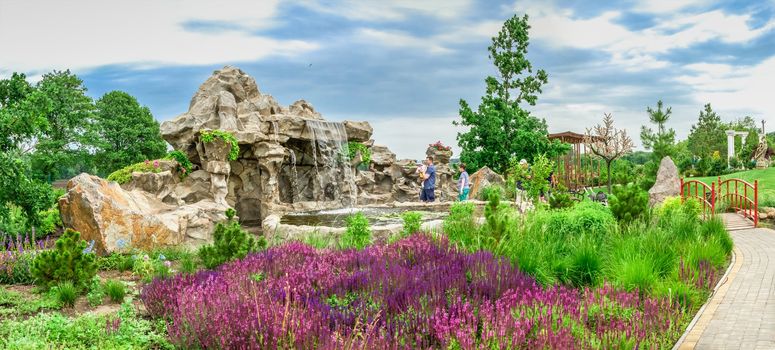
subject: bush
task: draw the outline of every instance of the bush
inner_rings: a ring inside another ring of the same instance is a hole
[[[341,239],[340,244],[343,249],[353,248],[358,249],[362,249],[371,243],[372,237],[369,221],[363,213],[359,212],[346,218],[347,227],[345,232]]]
[[[103,301],[105,295],[101,284],[98,276],[94,276],[89,287],[89,291],[87,295],[87,299],[91,307],[95,307],[101,305]]]
[[[180,264],[180,271],[183,273],[188,274],[192,274],[196,272],[197,270],[197,265],[195,260],[193,256],[189,255],[188,255],[181,257]]]
[[[107,296],[114,302],[119,303],[123,302],[126,292],[125,286],[123,282],[116,280],[107,280],[104,284],[104,291]]]
[[[619,222],[628,223],[634,222],[636,219],[648,211],[648,193],[635,186],[631,185],[622,186],[620,185],[613,188],[613,196],[609,200],[609,206],[614,216]]]
[[[211,131],[203,131],[200,135],[200,140],[205,143],[209,143],[214,141],[216,137],[222,140],[230,146],[229,160],[233,161],[237,159],[239,155],[239,145],[237,140],[235,136],[229,132],[218,130],[213,130]]]
[[[174,160],[178,163],[177,170],[180,174],[181,179],[186,177],[188,175],[193,171],[193,165],[188,158],[186,154],[178,150],[173,150],[163,159]]]
[[[366,164],[366,165],[370,164],[371,160],[371,150],[365,145],[363,143],[351,141],[352,142],[348,142],[348,156],[350,160],[355,158],[356,154],[360,152],[362,159],[362,164]]]
[[[54,295],[56,300],[66,307],[70,307],[74,306],[78,293],[76,286],[70,281],[65,281],[59,283],[54,286],[51,290]]]
[[[551,209],[563,209],[572,207],[575,203],[569,192],[561,185],[559,185],[549,198],[549,205]]]
[[[467,242],[477,233],[478,229],[474,219],[474,213],[475,207],[473,203],[467,202],[454,202],[450,208],[450,213],[448,217],[444,219],[443,226],[443,230],[451,242],[458,244]]]
[[[413,211],[409,211],[402,214],[403,226],[403,235],[407,236],[420,231],[422,222],[422,213]]]
[[[86,287],[86,285],[96,274],[97,266],[95,260],[95,254],[88,252],[86,241],[81,240],[79,232],[68,229],[64,233],[57,241],[53,250],[43,251],[36,256],[31,267],[31,272],[37,283],[45,288],[49,288],[52,286],[61,282],[69,281],[79,288]]]
[[[204,266],[210,270],[229,261],[243,258],[249,253],[265,248],[267,242],[262,238],[256,240],[253,236],[242,229],[238,222],[233,220],[235,212],[230,208],[226,213],[228,219],[226,223],[218,223],[213,231],[214,243],[200,248],[198,254]]]
[[[150,161],[146,160],[146,161],[130,165],[123,168],[115,171],[107,176],[107,180],[116,182],[119,184],[124,184],[128,182],[132,179],[132,172],[151,173],[157,173],[161,171],[161,169],[158,164],[158,160]]]

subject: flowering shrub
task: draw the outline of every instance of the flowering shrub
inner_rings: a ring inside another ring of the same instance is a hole
[[[666,298],[641,297],[637,291],[627,292],[605,285],[596,289],[575,289],[563,286],[544,287],[512,266],[509,261],[484,251],[469,254],[451,247],[445,239],[435,240],[429,236],[417,234],[388,245],[374,245],[361,250],[318,250],[299,242],[286,243],[223,265],[219,269],[154,281],[142,290],[141,299],[152,316],[166,319],[170,341],[182,348],[233,348],[248,349],[293,348],[423,349],[536,348],[629,348],[652,349],[669,347],[680,336],[687,313]]]
[[[193,165],[188,158],[186,154],[178,150],[173,150],[164,158],[166,159],[175,160],[178,164],[176,169],[180,174],[180,179],[184,178],[190,174],[193,170]]]
[[[30,267],[34,258],[40,251],[51,248],[53,242],[47,238],[36,241],[34,235],[19,235],[14,239],[10,236],[4,236],[0,243],[0,283],[11,284],[32,284],[34,280],[30,272]]]
[[[437,141],[434,143],[429,145],[430,148],[433,148],[440,151],[451,151],[451,147],[449,146],[445,146],[441,141]]]

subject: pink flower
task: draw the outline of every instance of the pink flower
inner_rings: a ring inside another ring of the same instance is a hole
[[[159,162],[160,161],[156,160],[153,162],[154,167],[157,168],[159,167]]]
[[[150,164],[149,160],[146,159],[145,161],[145,165],[149,165]]]

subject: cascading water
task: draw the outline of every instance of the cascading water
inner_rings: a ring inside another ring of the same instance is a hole
[[[300,195],[298,187],[298,182],[297,161],[295,152],[291,149],[289,149],[290,155],[291,169],[292,179],[291,177],[292,198],[291,200],[295,202]]]
[[[308,129],[312,140],[313,152],[313,159],[319,186],[319,193],[325,197],[325,192],[328,185],[336,181],[337,186],[334,186],[334,198],[340,198],[342,182],[349,187],[349,196],[347,205],[354,206],[357,204],[357,188],[355,182],[355,177],[349,161],[349,150],[347,141],[348,139],[345,127],[342,123],[317,120],[307,120],[306,125]],[[323,173],[322,175],[318,165],[318,153],[322,157],[321,162],[323,165]],[[323,183],[327,180],[329,184]],[[341,171],[341,175],[337,174]]]

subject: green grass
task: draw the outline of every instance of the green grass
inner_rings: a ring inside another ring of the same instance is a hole
[[[766,202],[775,206],[775,167],[770,167],[766,169],[742,171],[721,176],[722,180],[733,178],[739,178],[753,184],[755,180],[758,180],[760,205],[761,206]],[[697,180],[709,185],[714,182],[718,182],[718,176],[712,177],[685,178],[686,181],[691,180]]]

